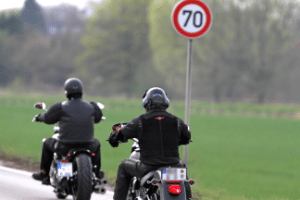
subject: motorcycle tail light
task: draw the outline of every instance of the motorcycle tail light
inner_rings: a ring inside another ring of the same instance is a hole
[[[72,156],[70,155],[72,154],[67,154],[68,157]]]
[[[61,160],[61,162],[68,162],[68,160]]]
[[[180,185],[168,185],[168,192],[171,194],[180,194],[182,190],[181,189]]]
[[[92,156],[95,156],[95,153],[92,153]]]

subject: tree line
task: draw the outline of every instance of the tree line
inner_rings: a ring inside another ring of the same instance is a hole
[[[83,80],[86,93],[90,95],[135,97],[140,97],[147,88],[155,86],[164,88],[172,99],[184,99],[185,91],[185,80],[187,53],[187,40],[178,35],[171,24],[171,12],[178,0],[107,0],[91,7],[93,11],[91,15],[70,5],[63,5],[50,8],[42,8],[33,0],[27,0],[21,10],[5,11],[0,14],[0,86],[18,91],[42,91],[61,88],[65,79],[74,75]],[[300,98],[299,83],[299,47],[298,43],[300,22],[297,14],[300,10],[299,2],[295,0],[282,1],[278,0],[253,1],[215,0],[206,1],[213,13],[213,23],[209,32],[203,37],[193,41],[192,92],[193,99],[218,102],[227,101],[238,102],[247,99],[260,103],[268,101],[278,102],[278,95],[282,97],[280,101],[285,102],[298,102]],[[40,12],[25,12],[29,9],[36,9]],[[25,16],[29,13],[36,13],[36,16]],[[38,20],[33,22],[27,19]]]

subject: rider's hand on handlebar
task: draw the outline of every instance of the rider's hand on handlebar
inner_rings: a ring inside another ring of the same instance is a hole
[[[112,132],[111,133],[107,141],[108,141],[111,146],[114,147],[114,148],[119,146],[119,143],[116,139],[117,134],[115,133],[118,133],[114,131]]]
[[[41,120],[39,118],[40,115],[35,115],[32,121],[33,122],[40,122]]]

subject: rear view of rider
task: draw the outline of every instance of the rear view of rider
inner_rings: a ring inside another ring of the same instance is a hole
[[[95,155],[92,160],[93,166],[97,165],[95,171],[97,177],[101,176],[99,171],[101,166],[100,149],[100,141],[94,138],[94,123],[99,123],[103,115],[101,110],[95,102],[88,102],[82,99],[83,87],[82,82],[76,78],[71,78],[65,81],[64,87],[65,93],[68,100],[63,102],[58,102],[52,105],[47,112],[36,116],[34,120],[48,124],[52,124],[59,123],[59,134],[58,139],[50,138],[45,139],[43,144],[40,168],[41,172],[32,174],[33,179],[42,181],[43,184],[49,185],[50,181],[49,174],[51,163],[53,159],[53,153],[56,152],[62,155],[66,154],[70,149],[77,148],[87,148],[92,151]]]
[[[164,166],[176,166],[180,167],[184,166],[179,157],[179,145],[190,143],[191,135],[188,126],[179,118],[167,112],[166,110],[169,106],[170,102],[164,90],[155,86],[144,93],[143,100],[143,106],[146,110],[146,114],[143,114],[135,118],[122,129],[112,132],[108,140],[112,147],[117,147],[120,141],[125,143],[127,139],[136,138],[139,140],[140,152],[140,160],[127,159],[123,160],[119,166],[117,175],[116,184],[114,191],[114,200],[125,200],[128,190],[131,178],[135,176],[142,177],[149,172]]]

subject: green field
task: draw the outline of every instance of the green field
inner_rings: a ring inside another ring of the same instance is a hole
[[[212,200],[222,199],[227,200],[277,199],[292,200],[300,199],[300,173],[298,169],[300,165],[300,150],[299,146],[300,136],[299,132],[300,126],[300,121],[293,119],[266,117],[261,114],[256,117],[228,114],[231,109],[223,105],[223,111],[218,114],[204,114],[199,108],[200,103],[192,104],[191,124],[192,138],[193,142],[189,146],[189,177],[195,180],[196,184],[192,188],[195,199]],[[30,122],[34,115],[42,112],[33,107],[33,103],[40,101],[46,102],[48,106],[57,101],[64,101],[64,96],[52,97],[39,95],[31,96],[21,96],[1,95],[0,100],[0,119],[1,123],[0,146],[9,152],[20,156],[27,155],[33,156],[38,160],[41,154],[42,138],[49,137],[53,134],[53,126]],[[141,105],[141,100],[109,99],[92,98],[91,100],[103,102],[107,107],[102,111],[108,119],[95,126],[95,136],[101,141],[102,161],[103,169],[112,179],[115,177],[118,166],[121,160],[129,156],[132,142],[122,144],[117,148],[111,148],[106,140],[111,130],[111,125],[120,122],[125,122],[144,112]],[[171,102],[170,109],[183,119],[184,113],[184,104],[180,102]],[[264,113],[267,107],[256,106],[254,113]],[[269,110],[289,110],[291,106],[273,108],[268,106]]]

